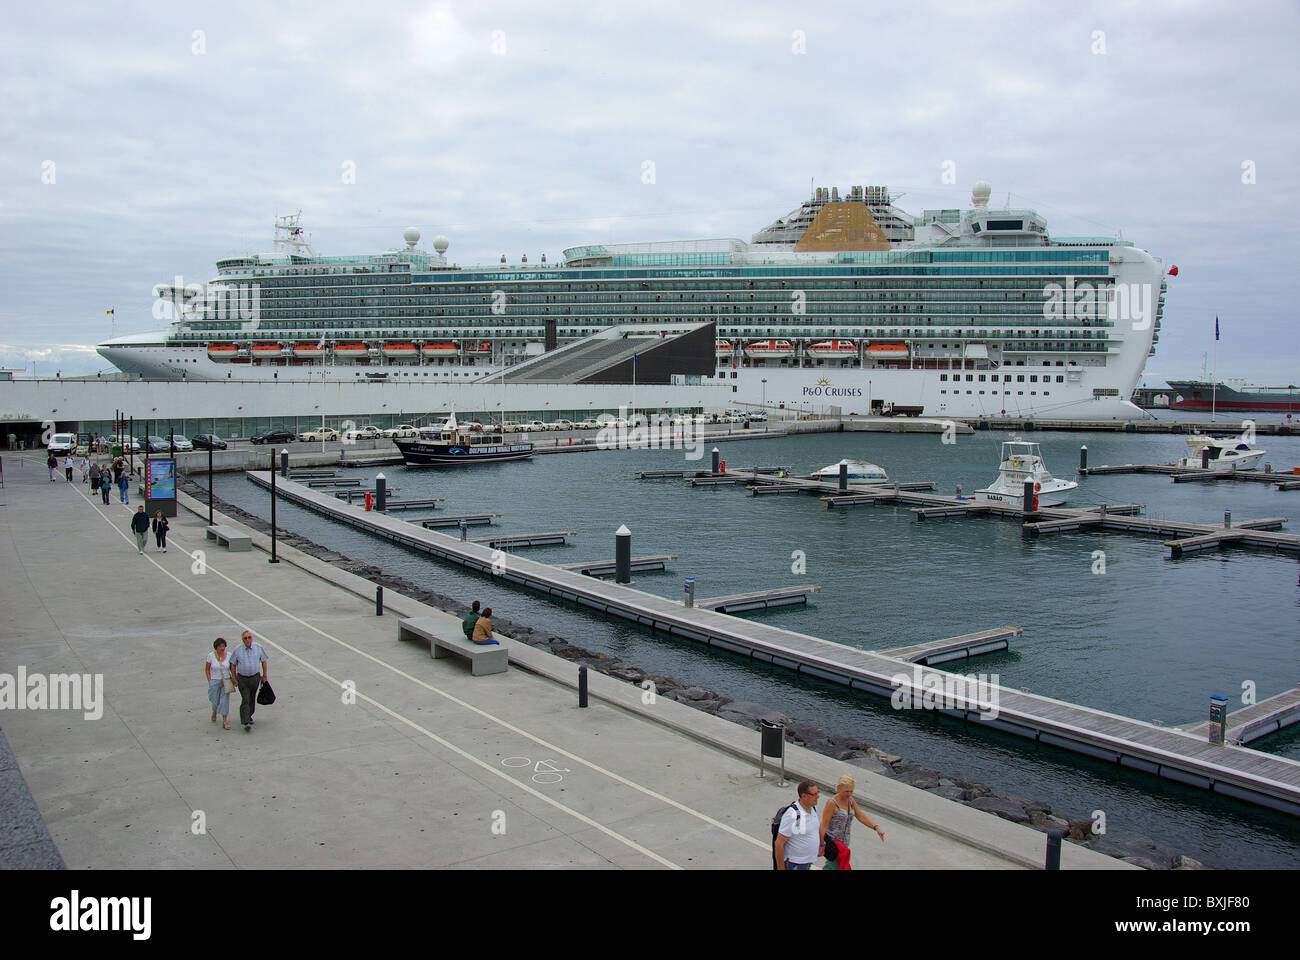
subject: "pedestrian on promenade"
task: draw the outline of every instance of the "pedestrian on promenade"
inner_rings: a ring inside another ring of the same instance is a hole
[[[137,545],[139,554],[143,554],[146,540],[146,536],[149,530],[149,519],[145,513],[145,509],[143,505],[138,508],[136,513],[131,516],[130,528],[135,535]]]
[[[256,707],[256,697],[260,684],[267,679],[267,656],[262,646],[252,640],[251,632],[245,630],[242,634],[242,645],[236,647],[229,660],[232,679],[236,682],[241,697],[240,712],[240,720],[247,732],[254,723],[253,715]]]
[[[816,858],[822,854],[822,833],[816,807],[819,790],[814,782],[806,780],[800,782],[797,787],[798,800],[786,809],[781,819],[775,843],[777,870],[809,870]]]
[[[476,624],[480,616],[480,601],[475,600],[472,604],[470,612],[463,618],[462,625],[462,629],[467,640],[473,640],[473,636]]]
[[[129,504],[129,487],[130,479],[129,474],[124,471],[119,477],[118,482],[120,498],[120,502],[124,504]]]
[[[152,529],[155,535],[157,549],[164,553],[167,553],[166,541],[166,537],[169,526],[167,519],[163,515],[161,509],[156,511],[156,515],[152,522]]]
[[[209,653],[205,660],[205,674],[208,680],[208,696],[212,709],[211,722],[215,723],[219,712],[221,716],[223,729],[230,730],[228,722],[230,691],[225,685],[229,682],[233,687],[233,682],[230,678],[230,659],[227,653],[227,645],[223,638],[217,638],[213,645],[213,652]]]
[[[49,469],[51,482],[57,482],[57,477],[56,473],[57,467],[57,459],[54,453],[50,452],[47,457],[47,466]]]
[[[847,851],[837,860],[832,860],[828,852],[826,869],[847,869],[851,822],[855,818],[876,832],[882,842],[886,839],[882,828],[871,820],[861,809],[852,796],[856,785],[853,776],[845,774],[837,782],[835,795],[828,799],[821,821],[821,830],[824,837],[835,841]]]
[[[89,478],[91,486],[92,496],[99,493],[102,474],[99,464],[96,462],[91,464],[89,471]]]
[[[481,615],[475,623],[471,639],[475,644],[499,644],[499,640],[493,639],[492,626],[490,619],[493,610],[489,607],[483,609]]]
[[[83,456],[79,463],[79,469],[81,481],[83,484],[88,483],[90,463],[88,456]]]
[[[65,477],[68,482],[73,482],[73,462],[71,454],[66,454],[63,461],[63,466]]]
[[[107,506],[110,502],[111,484],[110,472],[106,466],[101,476],[100,487],[100,492],[102,499],[102,503]]]

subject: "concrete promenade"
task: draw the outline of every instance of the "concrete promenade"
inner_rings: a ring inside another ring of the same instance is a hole
[[[455,618],[391,593],[384,618],[374,616],[373,584],[283,546],[280,565],[267,564],[266,537],[250,531],[255,550],[232,555],[203,538],[206,520],[183,508],[171,525],[168,553],[137,554],[127,527],[134,506],[93,504],[82,484],[50,483],[43,467],[6,462],[0,512],[0,589],[7,621],[0,639],[0,674],[103,674],[103,713],[98,720],[70,710],[0,710],[0,724],[59,852],[70,868],[341,868],[356,867],[769,869],[770,815],[794,796],[793,781],[809,775],[828,793],[844,771],[857,777],[858,798],[887,832],[884,845],[860,824],[853,836],[857,868],[1024,868],[1042,864],[1045,835],[791,745],[788,750],[789,787],[756,778],[757,732],[665,699],[645,704],[637,687],[593,672],[591,708],[577,709],[575,664],[515,643],[509,673],[474,679],[462,659],[431,660],[426,647],[396,641],[398,616],[441,616],[454,628]],[[210,723],[202,661],[217,635],[235,644],[245,626],[267,647],[278,703],[259,708],[252,732],[238,726],[238,695],[231,697],[232,730]],[[1127,864],[1066,843],[1064,869],[1129,869]],[[528,597],[521,594],[511,619],[526,620]],[[0,827],[8,828],[6,804],[0,800]]]

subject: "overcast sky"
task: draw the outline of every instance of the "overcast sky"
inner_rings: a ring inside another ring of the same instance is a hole
[[[968,205],[973,182],[989,180],[994,204],[1036,207],[1056,235],[1122,235],[1181,271],[1171,278],[1161,339],[1144,381],[1199,374],[1219,314],[1218,374],[1271,383],[1300,383],[1296,324],[1300,65],[1297,4],[1284,2],[944,3],[656,3],[44,3],[9,6],[0,45],[0,365],[72,374],[107,368],[91,347],[110,336],[110,307],[120,334],[156,330],[151,290],[159,281],[207,282],[220,257],[269,249],[274,216],[300,210],[318,254],[370,253],[399,245],[406,226],[450,237],[449,259],[462,265],[538,259],[583,242],[732,236],[744,238],[801,203],[811,186],[888,185],[907,211]]]

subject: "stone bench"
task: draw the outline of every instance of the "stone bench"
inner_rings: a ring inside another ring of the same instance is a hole
[[[225,543],[230,552],[246,552],[251,551],[251,537],[231,527],[223,525],[211,525],[206,528],[206,538],[216,540],[220,543]]]
[[[398,620],[398,642],[418,637],[429,641],[431,656],[437,660],[455,654],[466,657],[471,661],[471,672],[474,677],[504,672],[508,669],[508,650],[504,644],[477,644],[465,638],[458,625],[445,625],[433,617],[418,617]]]

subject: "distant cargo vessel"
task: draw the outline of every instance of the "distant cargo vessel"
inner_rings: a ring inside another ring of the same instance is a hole
[[[1282,412],[1300,414],[1300,387],[1293,385],[1282,387],[1269,387],[1254,385],[1241,380],[1229,380],[1216,383],[1212,381],[1184,381],[1170,380],[1169,384],[1174,394],[1170,409],[1200,411]]]
[[[1127,241],[1104,237],[1051,237],[1045,220],[1032,209],[990,208],[991,187],[982,181],[973,187],[970,209],[926,209],[919,218],[903,212],[883,185],[817,189],[800,206],[744,241],[732,238],[643,243],[593,243],[564,249],[562,261],[461,267],[447,262],[448,238],[436,237],[432,253],[419,249],[420,230],[407,228],[404,247],[379,254],[321,257],[310,247],[297,215],[277,219],[274,252],[221,259],[209,285],[166,283],[155,288],[175,318],[166,331],[115,338],[96,347],[102,356],[131,375],[197,380],[291,379],[471,382],[544,352],[549,328],[561,345],[618,325],[637,324],[652,333],[672,323],[713,321],[717,332],[714,373],[701,381],[729,387],[727,402],[870,413],[908,407],[932,416],[1050,416],[1080,419],[1134,418],[1143,414],[1129,399],[1158,338],[1164,306],[1165,272],[1160,261]]]

